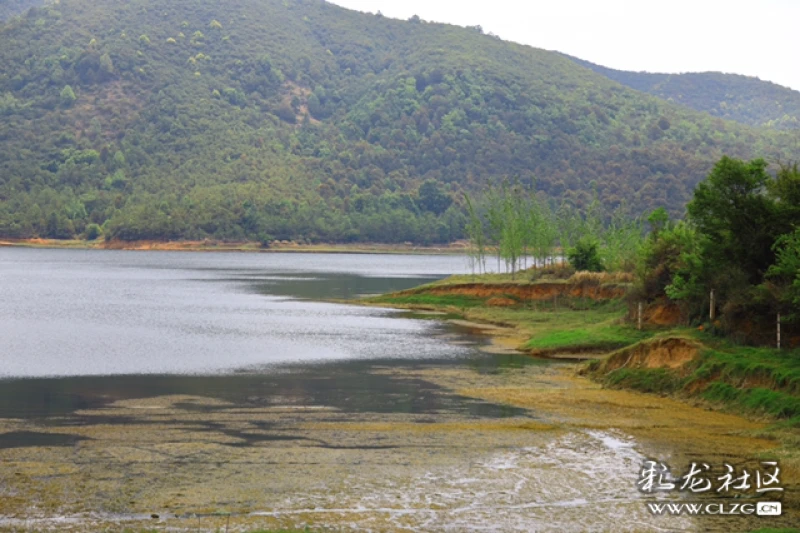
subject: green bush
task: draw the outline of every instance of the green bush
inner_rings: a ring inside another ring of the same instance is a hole
[[[62,90],[60,94],[60,98],[62,105],[66,107],[70,107],[77,99],[77,97],[73,89],[70,85],[66,85]]]
[[[603,272],[605,269],[599,254],[598,245],[596,241],[589,237],[584,236],[577,242],[576,246],[568,251],[567,256],[570,265],[577,271]]]
[[[102,231],[99,225],[95,223],[90,223],[86,228],[85,232],[86,240],[93,241],[97,239],[102,235]]]

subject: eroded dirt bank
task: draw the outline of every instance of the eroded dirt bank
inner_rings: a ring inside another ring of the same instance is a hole
[[[637,344],[631,347],[618,351],[602,361],[596,370],[600,373],[604,373],[623,368],[643,368],[652,369],[659,368],[678,369],[696,360],[703,346],[699,343],[688,339],[671,337],[667,337]]]
[[[292,405],[277,400],[263,404],[236,405],[205,397],[172,396],[121,401],[101,409],[80,411],[81,425],[58,419],[37,422],[3,419],[0,429],[4,435],[47,434],[54,439],[50,445],[13,446],[0,450],[0,528],[85,531],[124,527],[208,531],[228,527],[230,531],[244,531],[258,527],[328,527],[337,530],[408,531],[468,531],[480,524],[497,531],[622,531],[681,530],[744,531],[758,527],[797,524],[797,470],[788,465],[783,479],[790,513],[776,520],[670,517],[651,517],[635,484],[644,457],[653,457],[679,466],[697,459],[721,465],[725,460],[741,465],[770,454],[775,442],[754,436],[761,424],[667,400],[629,392],[608,390],[575,375],[574,365],[531,365],[486,375],[467,367],[373,368],[372,372],[403,379],[422,379],[461,395],[526,409],[528,414],[492,419],[456,414],[346,413],[325,405]]]
[[[525,284],[509,283],[469,283],[427,287],[423,289],[413,289],[409,291],[400,291],[394,295],[401,296],[407,294],[454,295],[468,296],[480,298],[504,298],[513,297],[523,300],[532,300],[536,301],[551,300],[556,297],[579,298],[587,298],[595,300],[607,300],[621,298],[626,294],[628,288],[618,285],[605,285],[586,283],[538,282]],[[511,300],[512,305],[519,302]]]

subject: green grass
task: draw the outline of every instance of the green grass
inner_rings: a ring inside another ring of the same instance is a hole
[[[639,331],[633,327],[620,323],[627,307],[620,301],[604,301],[598,302],[587,299],[559,298],[557,302],[551,301],[523,302],[511,307],[491,307],[485,305],[487,298],[453,294],[436,295],[425,292],[433,286],[442,286],[440,282],[415,289],[369,299],[373,303],[418,307],[451,311],[456,308],[461,315],[469,319],[515,327],[530,340],[521,347],[527,351],[582,349],[613,350],[639,341],[652,336],[655,331]]]
[[[768,384],[770,388],[780,390],[795,395],[800,395],[800,354],[797,350],[780,352],[774,349],[736,346],[726,342],[701,336],[701,340],[715,344],[715,346],[703,352],[700,365],[693,374],[698,379],[718,379],[739,387],[748,381]]]
[[[604,379],[609,386],[629,388],[644,392],[662,394],[674,393],[682,389],[686,381],[680,378],[676,373],[668,369],[663,368],[649,369],[638,369],[620,368],[609,373]]]
[[[713,381],[702,394],[703,398],[709,401],[738,406],[747,411],[765,414],[780,419],[796,417],[800,416],[800,398],[778,391],[761,387],[739,389],[725,382],[719,381]]]
[[[622,325],[608,324],[606,320],[580,327],[561,328],[532,337],[525,345],[525,349],[536,350],[546,350],[576,348],[595,347],[601,350],[611,350],[624,347],[653,335],[646,331],[639,331],[632,327]]]

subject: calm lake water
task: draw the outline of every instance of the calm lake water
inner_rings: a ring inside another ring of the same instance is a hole
[[[407,288],[467,270],[467,259],[460,256],[211,253],[52,250],[0,248],[0,417],[53,416],[126,398],[175,394],[209,394],[231,401],[256,401],[278,395],[302,404],[326,404],[349,410],[423,412],[449,408],[496,416],[510,410],[437,394],[429,384],[365,373],[371,365],[470,364],[479,368],[521,363],[513,357],[486,356],[468,344],[448,342],[443,336],[470,340],[465,333],[435,321],[404,318],[402,312],[321,302]]]

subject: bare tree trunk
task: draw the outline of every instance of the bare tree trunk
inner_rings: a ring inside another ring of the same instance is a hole
[[[712,289],[710,293],[710,307],[709,316],[711,321],[713,322],[716,318],[716,310],[715,291]]]
[[[642,330],[643,324],[643,303],[639,301],[638,308],[638,330]]]

